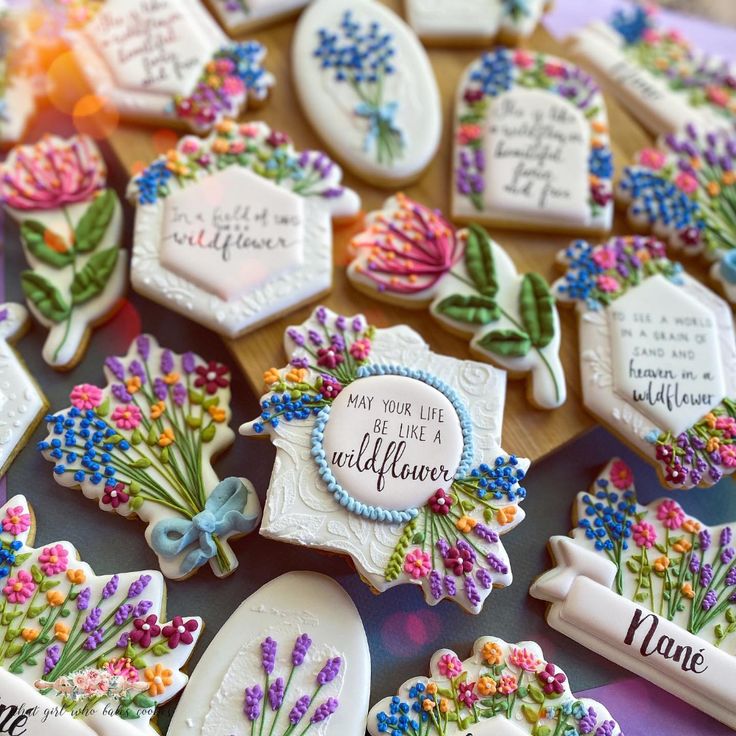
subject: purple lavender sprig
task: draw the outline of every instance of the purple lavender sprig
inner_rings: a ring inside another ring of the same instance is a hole
[[[321,687],[333,681],[339,673],[342,661],[340,657],[335,657],[328,660],[318,674],[316,679],[318,686]]]
[[[267,637],[261,644],[261,661],[264,672],[270,676],[273,672],[275,664],[275,660],[277,649],[277,642],[270,637]]]
[[[304,661],[312,642],[311,638],[306,633],[301,635],[296,639],[291,657],[292,665],[296,667],[301,665]]]
[[[310,720],[310,724],[313,724],[322,722],[329,718],[337,709],[339,704],[336,698],[331,697],[319,706],[315,711]]]
[[[261,703],[264,694],[262,689],[258,684],[245,688],[244,715],[252,722],[256,721],[260,715],[261,711]]]
[[[303,695],[298,699],[296,703],[292,708],[289,714],[288,718],[290,725],[297,725],[303,718],[309,708],[311,703],[311,699],[309,695]]]

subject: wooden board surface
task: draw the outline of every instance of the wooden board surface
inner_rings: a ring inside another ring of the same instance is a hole
[[[563,335],[561,357],[566,372],[569,396],[565,406],[553,411],[539,411],[527,402],[525,380],[509,380],[503,430],[504,450],[536,460],[592,427],[594,422],[582,407],[575,316],[572,309],[561,309]],[[333,292],[321,302],[338,312],[350,315],[361,311],[377,327],[406,323],[418,331],[435,351],[466,359],[471,357],[467,341],[444,332],[429,316],[426,310],[410,310],[381,303],[360,293],[350,286],[345,275],[346,247],[350,237],[360,227],[350,226],[336,229],[334,259],[335,267]],[[482,52],[477,49],[430,49],[429,53],[441,90],[445,126],[440,149],[432,164],[418,183],[403,190],[410,196],[427,205],[449,212],[451,179],[451,145],[456,85],[465,67]],[[261,110],[244,114],[243,119],[262,119],[272,126],[288,133],[297,149],[322,147],[320,140],[305,120],[295,96],[290,73],[290,49],[294,21],[250,35],[267,46],[266,66],[278,79],[271,98]],[[309,306],[292,313],[250,334],[227,343],[257,394],[263,390],[262,374],[269,366],[282,366],[286,361],[282,349],[282,336],[286,326],[302,321],[312,310]],[[524,233],[490,229],[491,233],[513,258],[519,271],[536,270],[551,280],[559,275],[554,264],[555,254],[570,242],[571,236]],[[628,164],[636,151],[652,143],[652,138],[608,95],[607,100],[616,170]],[[122,124],[111,136],[111,144],[124,165],[129,168],[137,163],[150,161],[157,154],[155,129]],[[379,207],[393,192],[368,185],[348,173],[344,183],[359,192],[366,212]],[[568,57],[563,46],[540,26],[526,46],[541,51]],[[631,231],[618,213],[613,232],[623,234]],[[400,11],[400,0],[383,0],[386,4]],[[696,276],[706,272],[696,267]]]

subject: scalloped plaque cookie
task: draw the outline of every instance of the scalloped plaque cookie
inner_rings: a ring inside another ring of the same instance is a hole
[[[550,2],[546,0],[452,0],[405,0],[407,21],[426,45],[452,45],[465,46],[469,43],[487,45],[495,40],[505,43],[517,43],[532,34]]]
[[[476,639],[471,656],[463,662],[451,649],[440,649],[433,654],[430,663],[430,676],[412,678],[402,685],[396,696],[383,699],[370,710],[367,726],[370,736],[398,733],[408,736],[509,736],[567,734],[594,734],[598,736],[622,736],[622,730],[602,703],[586,698],[578,699],[571,693],[569,680],[563,671],[547,659],[537,643],[529,641],[511,645],[496,637],[487,636]]]
[[[106,169],[101,154],[92,140],[85,136],[75,136],[66,140],[53,136],[46,136],[34,144],[15,147],[0,168],[0,199],[7,213],[18,223],[25,256],[30,268],[21,274],[21,283],[31,314],[50,331],[42,351],[44,359],[51,367],[61,370],[71,369],[83,357],[93,327],[105,321],[114,313],[126,288],[127,258],[120,246],[122,231],[122,207],[113,189],[106,187]]]
[[[559,358],[560,331],[558,314],[546,281],[537,273],[520,275],[504,250],[478,225],[458,231],[441,215],[401,194],[385,202],[384,208],[368,215],[366,229],[352,240],[351,246],[355,256],[347,270],[348,279],[359,289],[379,299],[409,307],[429,306],[430,314],[447,330],[470,337],[473,352],[517,375],[529,375],[529,395],[534,405],[547,409],[559,408],[566,396],[564,373]]]
[[[261,399],[262,415],[240,427],[242,435],[267,435],[278,449],[260,532],[267,537],[350,556],[364,580],[378,592],[406,582],[420,586],[430,606],[448,597],[477,614],[492,589],[511,583],[510,562],[499,537],[524,520],[520,503],[527,493],[521,485],[529,462],[504,453],[499,446],[506,375],[491,366],[433,354],[418,334],[404,325],[382,330],[369,326],[362,315],[346,317],[319,306],[305,323],[286,330],[285,351],[291,361],[284,369],[271,368],[263,375],[269,391]]]
[[[229,34],[234,35],[262,28],[287,19],[296,15],[310,0],[207,0],[209,7]]]
[[[596,246],[578,240],[558,255],[568,272],[552,286],[558,300],[575,304],[579,318],[580,362],[584,404],[592,413],[655,465],[664,482],[670,487],[683,488],[711,485],[736,470],[736,343],[732,313],[726,302],[682,270],[681,265],[666,258],[664,244],[647,236],[617,237]]]
[[[236,337],[328,292],[332,284],[332,219],[350,219],[359,213],[360,199],[353,191],[341,186],[342,171],[320,151],[296,151],[285,134],[271,129],[264,123],[241,123],[225,119],[206,140],[188,135],[129,182],[128,197],[137,206],[132,263],[132,284],[137,291],[227,337]]]
[[[153,337],[142,334],[133,342],[126,357],[107,357],[104,368],[107,385],[103,388],[87,383],[76,385],[70,393],[71,406],[48,417],[48,437],[38,445],[44,457],[54,464],[54,479],[62,486],[80,489],[87,498],[97,501],[100,509],[129,518],[136,516],[146,523],[145,538],[158,557],[163,574],[172,579],[184,579],[208,563],[219,578],[231,574],[239,563],[227,541],[253,531],[260,517],[260,503],[249,480],[233,477],[219,480],[212,467],[213,458],[231,444],[235,435],[228,425],[230,418],[230,370],[224,364],[204,360],[191,351],[180,355],[159,346]]]
[[[433,71],[426,53],[412,30],[390,9],[376,0],[314,0],[301,17],[295,32],[292,51],[292,66],[295,88],[307,118],[338,159],[357,176],[377,185],[398,186],[416,180],[430,164],[438,148],[442,127],[441,101]]]
[[[611,460],[588,492],[579,494],[572,513],[576,528],[567,536],[552,536],[549,544],[555,567],[541,576],[531,588],[531,595],[550,603],[546,619],[551,626],[599,654],[649,680],[729,726],[736,729],[736,698],[730,685],[736,670],[736,638],[736,571],[732,524],[709,527],[688,516],[675,500],[661,499],[642,507],[637,501],[632,470],[620,459]]]
[[[309,736],[364,736],[370,686],[370,656],[365,632],[358,612],[350,598],[340,586],[328,577],[312,572],[289,572],[268,583],[245,601],[222,627],[197,666],[170,725],[170,733],[180,736],[215,736],[258,733],[280,736],[305,734]]]
[[[454,220],[525,229],[533,228],[571,232],[606,232],[610,230],[613,210],[612,193],[613,164],[605,103],[592,77],[574,65],[558,58],[530,51],[500,49],[485,54],[468,67],[458,86],[454,140],[454,168],[452,194],[452,215]]]
[[[732,82],[736,68],[725,60],[707,55],[704,51],[693,47],[677,29],[661,29],[655,20],[653,7],[634,6],[630,9],[616,11],[609,23],[596,21],[576,32],[572,39],[572,51],[584,60],[607,85],[620,102],[653,134],[674,133],[689,122],[705,127],[732,127],[736,103],[736,94]]]
[[[724,130],[708,131],[689,123],[680,133],[663,136],[655,147],[644,149],[637,154],[635,164],[625,168],[616,189],[616,200],[626,207],[629,220],[638,229],[649,229],[685,255],[703,254],[712,263],[710,276],[731,303],[736,303],[736,171],[736,134]]]
[[[204,133],[224,117],[237,115],[247,107],[262,104],[267,97],[275,78],[261,66],[266,53],[264,45],[253,41],[230,42],[198,0],[107,0],[98,10],[88,15],[85,23],[68,31],[77,62],[94,91],[128,119],[179,125]]]
[[[188,678],[182,671],[202,631],[202,619],[177,616],[167,622],[164,610],[166,591],[161,573],[150,571],[98,576],[87,563],[81,561],[77,549],[66,540],[33,548],[34,516],[24,496],[16,495],[0,508],[0,554],[4,563],[0,570],[0,629],[3,644],[0,648],[0,712],[4,733],[44,736],[52,732],[72,736],[154,736],[159,732],[151,722],[158,705],[171,699],[184,688]]]

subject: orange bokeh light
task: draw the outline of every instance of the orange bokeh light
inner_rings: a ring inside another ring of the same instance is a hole
[[[165,153],[176,146],[178,139],[178,135],[173,130],[167,129],[157,129],[152,135],[153,144],[157,154]]]
[[[62,112],[67,114],[72,115],[77,104],[84,96],[88,95],[90,91],[77,66],[71,52],[67,52],[58,56],[49,66],[47,77],[47,87],[48,97],[52,105]]]
[[[74,106],[72,113],[75,126],[78,132],[96,139],[103,139],[109,137],[117,128],[119,120],[119,115],[116,109],[105,99],[93,94],[87,94],[80,98]]]

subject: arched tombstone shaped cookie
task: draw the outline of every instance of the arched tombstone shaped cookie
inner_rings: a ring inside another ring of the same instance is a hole
[[[278,736],[319,733],[323,736],[363,736],[370,688],[370,656],[365,632],[358,612],[350,598],[338,584],[325,576],[311,572],[289,572],[268,583],[245,600],[223,626],[200,660],[182,697],[170,725],[170,732],[182,736],[216,736],[254,732]]]
[[[638,504],[632,470],[621,459],[613,459],[602,471],[587,493],[579,493],[572,509],[575,527],[569,536],[553,536],[548,543],[555,567],[542,575],[531,587],[531,595],[549,603],[547,618],[549,625],[604,657],[650,681],[729,726],[736,729],[736,698],[730,685],[736,669],[736,617],[733,524],[709,527],[688,515],[673,499],[660,499],[645,506]]]
[[[262,123],[241,123],[225,119],[207,139],[186,136],[168,153],[159,157],[130,182],[127,196],[137,206],[131,278],[135,290],[227,337],[236,337],[328,292],[332,284],[332,220],[357,216],[361,205],[357,194],[341,185],[342,171],[320,151],[296,151],[286,135]]]
[[[617,237],[597,246],[578,240],[557,256],[567,273],[552,286],[559,301],[575,304],[578,315],[581,377],[584,404],[597,418],[654,464],[665,484],[676,489],[711,485],[736,470],[736,417],[736,344],[732,311],[724,300],[683,271],[681,265],[666,258],[664,244],[646,236]]]
[[[0,477],[4,475],[10,464],[26,442],[43,415],[48,405],[43,392],[12,345],[18,340],[28,327],[29,319],[27,310],[22,305],[11,303],[0,304]]]
[[[275,80],[261,65],[267,52],[263,45],[254,41],[231,42],[198,0],[107,0],[81,24],[71,23],[67,32],[78,64],[93,90],[126,119],[183,127],[206,133],[223,117],[236,116],[248,107],[257,106],[265,101]]]
[[[571,39],[572,49],[643,126],[655,135],[676,132],[689,122],[707,128],[732,127],[736,110],[736,95],[731,83],[735,70],[733,64],[693,47],[679,30],[659,28],[652,7],[634,6],[630,9],[615,11],[609,22],[595,21],[576,32]]]
[[[0,581],[3,646],[0,652],[0,707],[6,732],[39,736],[53,732],[71,736],[155,736],[158,732],[153,723],[157,706],[173,698],[185,685],[188,678],[182,671],[204,627],[200,618],[177,616],[168,621],[165,611],[166,591],[162,575],[155,571],[120,573],[98,576],[70,542],[64,541],[33,547],[35,519],[31,509],[23,495],[16,495],[0,508],[0,546],[4,564]]]
[[[359,177],[376,185],[397,186],[416,180],[431,162],[438,148],[442,127],[441,99],[433,71],[426,53],[413,32],[395,13],[376,0],[314,0],[301,16],[295,32],[292,50],[292,66],[295,88],[307,119],[339,161]]]
[[[688,123],[681,132],[661,137],[655,147],[644,149],[637,154],[634,165],[625,168],[616,188],[616,200],[626,207],[629,221],[635,228],[650,230],[677,251],[687,256],[702,254],[712,263],[710,276],[731,303],[736,303],[736,174],[736,133],[724,130],[706,131]]]
[[[462,662],[451,649],[440,649],[431,656],[429,677],[420,676],[410,679],[401,686],[396,696],[385,698],[370,709],[367,726],[370,736],[389,733],[394,718],[406,717],[406,728],[401,732],[411,736],[534,736],[538,734],[577,733],[622,736],[622,730],[602,703],[586,698],[575,698],[566,675],[559,667],[546,659],[540,645],[529,640],[512,645],[494,636],[485,636],[476,640],[470,657]]]
[[[53,463],[54,479],[62,486],[80,489],[87,498],[97,501],[100,509],[129,518],[137,517],[146,523],[145,540],[157,555],[162,572],[171,579],[183,579],[208,563],[217,577],[226,577],[239,565],[228,541],[253,531],[260,517],[260,504],[251,483],[245,478],[233,477],[219,480],[212,466],[213,458],[233,443],[234,434],[228,425],[230,418],[230,372],[226,365],[204,360],[191,351],[180,355],[160,346],[152,336],[141,335],[132,343],[127,356],[106,358],[104,369],[107,385],[103,388],[87,383],[76,385],[70,393],[71,406],[48,417],[48,437],[38,445],[44,457]]]
[[[297,14],[310,0],[207,0],[208,5],[227,33],[234,36],[259,29],[285,20]]]
[[[527,491],[521,486],[529,461],[505,454],[499,446],[506,374],[488,365],[434,354],[418,334],[404,325],[382,330],[368,325],[362,315],[346,317],[319,306],[303,324],[286,329],[284,346],[290,362],[284,369],[270,368],[264,374],[268,392],[261,398],[261,416],[239,428],[243,435],[269,437],[278,448],[261,529],[263,536],[351,557],[362,578],[378,592],[407,582],[421,587],[430,606],[447,597],[476,614],[493,588],[508,585],[512,580],[509,558],[499,538],[525,518],[520,505]]]
[[[126,288],[126,253],[120,246],[122,231],[122,207],[113,189],[106,187],[106,169],[101,154],[92,140],[85,136],[75,136],[66,140],[53,136],[46,136],[34,144],[15,147],[0,168],[0,200],[9,216],[18,223],[25,257],[31,269],[21,273],[21,283],[31,314],[50,331],[42,351],[44,359],[51,367],[61,370],[71,369],[83,357],[93,327],[103,322],[114,313]]]
[[[495,41],[514,44],[532,35],[546,8],[552,4],[546,0],[455,0],[451,3],[441,0],[404,0],[407,21],[424,43],[429,46],[465,46],[469,44],[488,45]]]
[[[532,51],[500,49],[485,54],[469,66],[459,83],[456,100],[452,201],[452,219],[464,222],[473,221],[505,227],[581,232],[606,232],[610,230],[613,210],[612,193],[613,165],[605,104],[600,91],[590,75],[567,61]]]
[[[409,307],[429,307],[430,313],[445,329],[470,338],[473,352],[516,375],[528,377],[530,400],[537,406],[547,409],[557,408],[565,401],[566,393],[564,374],[559,358],[560,332],[559,317],[546,281],[537,273],[519,274],[507,253],[479,225],[457,231],[442,215],[400,194],[386,201],[383,209],[368,215],[365,230],[350,241],[354,257],[347,269],[348,278],[359,289],[379,299]]]

